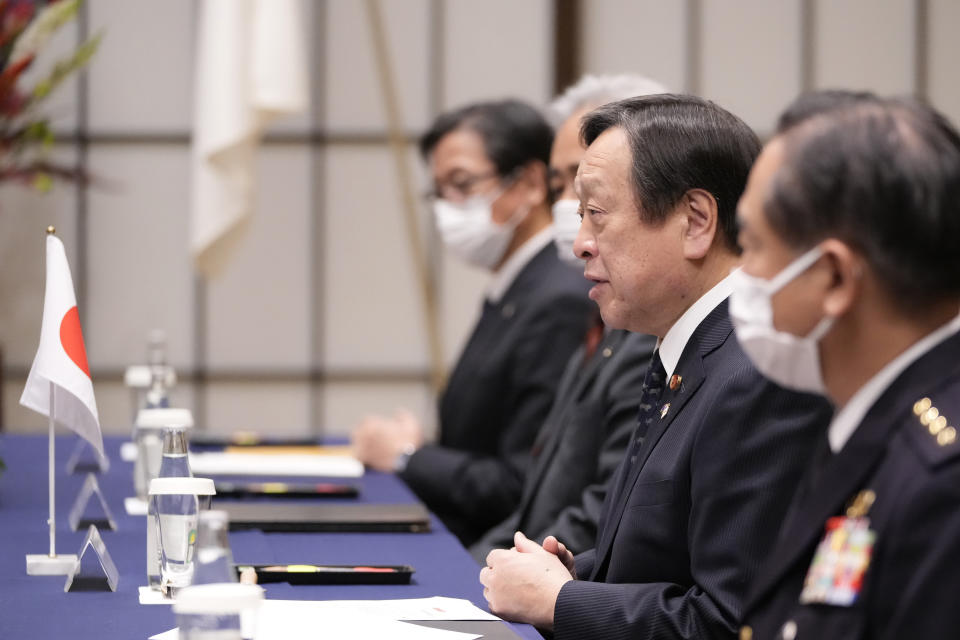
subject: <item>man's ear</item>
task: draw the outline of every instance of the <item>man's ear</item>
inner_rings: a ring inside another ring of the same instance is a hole
[[[526,188],[527,194],[527,204],[532,207],[548,200],[549,185],[547,168],[542,162],[532,161],[523,166],[518,181],[522,183]]]
[[[684,216],[683,235],[683,253],[685,258],[691,260],[699,260],[705,257],[713,243],[718,229],[718,208],[716,200],[710,193],[702,189],[691,189],[684,194],[678,205],[679,210],[674,213]]]
[[[823,300],[823,313],[832,317],[838,317],[847,313],[853,305],[863,284],[862,279],[864,266],[862,258],[846,244],[839,240],[831,238],[823,241],[821,245],[830,273],[826,291]]]

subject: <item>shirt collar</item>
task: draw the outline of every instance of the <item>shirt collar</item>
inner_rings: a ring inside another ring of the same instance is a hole
[[[828,437],[831,450],[835,454],[842,449],[859,426],[868,411],[901,372],[933,348],[960,330],[960,315],[946,324],[919,340],[886,365],[865,383],[834,416],[829,426]]]
[[[658,341],[658,347],[662,363],[668,380],[672,376],[682,354],[691,336],[703,321],[717,306],[731,294],[733,286],[730,274],[716,284],[688,308],[666,333],[662,340]]]
[[[540,251],[553,240],[553,225],[550,225],[538,232],[519,247],[513,253],[494,274],[486,290],[486,297],[488,301],[495,304],[499,302],[522,270]]]

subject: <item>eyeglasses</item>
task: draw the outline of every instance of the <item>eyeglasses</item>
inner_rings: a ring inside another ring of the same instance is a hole
[[[424,199],[429,202],[439,199],[457,202],[462,201],[475,194],[477,185],[483,182],[501,176],[495,171],[482,174],[471,174],[461,173],[455,178],[445,183],[437,185],[423,194]]]

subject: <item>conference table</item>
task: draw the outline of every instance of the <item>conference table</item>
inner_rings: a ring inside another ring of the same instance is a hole
[[[102,531],[103,540],[120,576],[116,592],[100,591],[64,592],[65,576],[27,576],[25,566],[26,554],[44,554],[49,550],[47,437],[27,435],[1,435],[0,454],[8,468],[0,475],[0,639],[29,638],[87,640],[111,638],[144,639],[176,626],[175,617],[168,605],[139,605],[138,588],[145,583],[145,516],[127,516],[123,500],[133,494],[132,463],[120,460],[121,438],[105,438],[105,448],[111,464],[108,472],[98,475],[98,482],[117,524],[117,531]],[[416,569],[410,585],[291,585],[281,582],[264,585],[267,599],[294,600],[375,600],[443,596],[466,599],[486,610],[475,561],[435,516],[431,516],[431,531],[426,533],[265,533],[261,531],[231,531],[230,542],[236,563],[362,565],[411,565]],[[67,515],[87,475],[66,473],[66,465],[78,438],[58,435],[56,445],[56,541],[58,553],[77,553],[87,532],[70,530]],[[346,500],[363,503],[396,504],[417,502],[407,487],[393,475],[368,471],[361,479],[351,480],[360,486],[360,497]],[[542,638],[533,627],[494,621],[460,623],[486,638]],[[440,627],[452,623],[431,623]]]

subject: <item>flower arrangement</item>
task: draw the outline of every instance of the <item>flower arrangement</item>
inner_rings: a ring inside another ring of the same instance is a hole
[[[30,87],[21,87],[25,73],[30,70],[38,54],[58,30],[76,17],[81,0],[0,0],[0,182],[12,180],[31,185],[41,191],[49,191],[55,179],[77,180],[82,177],[76,168],[56,164],[47,159],[54,140],[48,117],[41,114],[39,108],[47,97],[69,76],[86,65],[97,50],[102,36],[98,34],[80,45],[67,57],[58,61]]]
[[[29,185],[42,192],[50,191],[55,179],[80,180],[86,178],[77,168],[58,164],[47,159],[55,139],[47,117],[41,114],[40,108],[46,98],[73,73],[85,66],[96,52],[102,36],[98,34],[80,45],[68,56],[56,62],[50,70],[42,74],[27,74],[40,52],[58,30],[76,17],[82,0],[0,0],[0,182],[14,181]],[[39,77],[32,86],[23,87],[27,76]],[[0,474],[6,468],[0,457]]]

